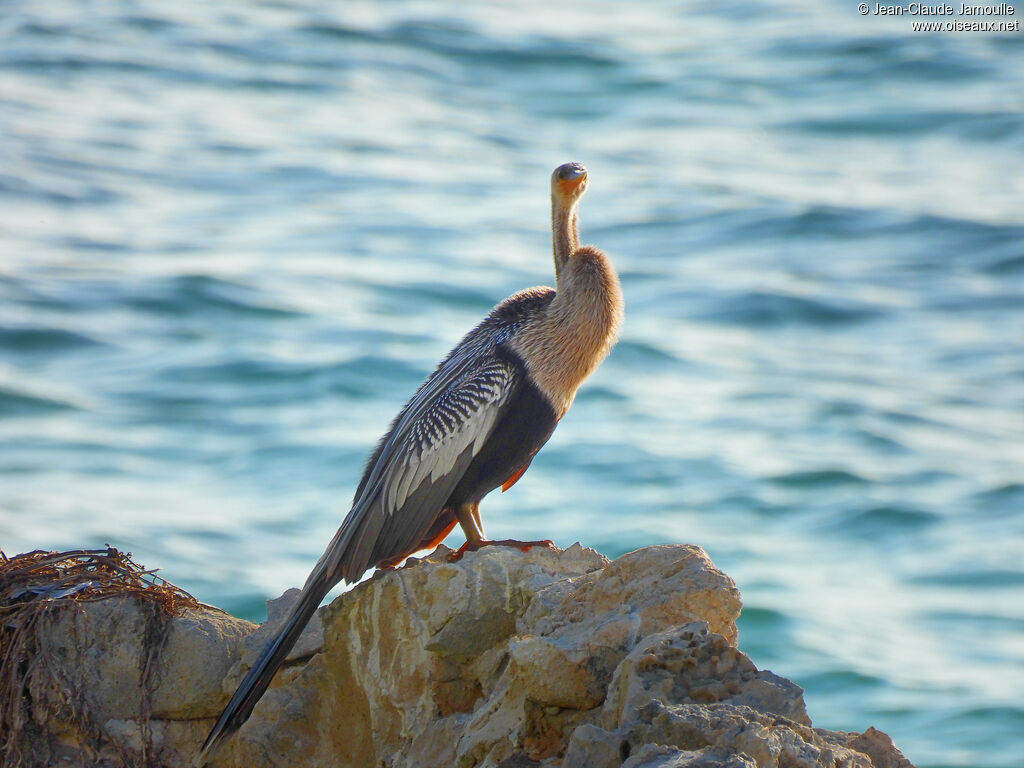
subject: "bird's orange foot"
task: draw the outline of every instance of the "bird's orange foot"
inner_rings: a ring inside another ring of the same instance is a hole
[[[448,557],[448,562],[456,562],[460,560],[466,552],[478,550],[485,546],[511,546],[525,552],[534,547],[542,547],[553,549],[555,545],[552,540],[522,541],[509,539],[505,540],[483,540],[476,542],[466,542],[457,550]]]

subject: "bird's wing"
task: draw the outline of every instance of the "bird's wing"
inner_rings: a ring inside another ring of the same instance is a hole
[[[473,459],[494,429],[504,407],[520,386],[521,375],[513,363],[495,355],[469,355],[457,350],[417,393],[398,418],[351,511],[308,578],[286,622],[249,671],[208,736],[194,766],[203,766],[211,759],[224,739],[237,730],[246,720],[324,596],[342,578],[353,583],[370,567],[384,559],[410,554],[424,536]]]
[[[376,562],[409,554],[422,539],[472,461],[491,434],[503,410],[520,385],[521,374],[512,362],[494,354],[469,360],[451,359],[417,394],[403,412],[389,436],[356,503],[336,537],[338,547],[329,547],[323,559],[335,560],[324,569],[352,582]]]
[[[461,382],[472,378],[475,371],[488,365],[494,359],[493,346],[496,340],[482,324],[470,332],[450,353],[418,389],[407,404],[400,411],[372,457],[359,484],[353,503],[353,508],[369,502],[384,471],[389,467],[392,454],[399,449],[414,423],[424,415],[438,397]]]

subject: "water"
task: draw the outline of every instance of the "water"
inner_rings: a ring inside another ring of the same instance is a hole
[[[491,536],[582,541],[610,556],[660,541],[700,543],[738,582],[745,600],[740,643],[756,662],[803,685],[817,726],[885,729],[920,767],[1024,765],[1024,48],[1020,34],[911,33],[909,20],[858,16],[852,3],[567,3],[279,2],[233,4],[51,1],[0,4],[0,543],[7,552],[114,544],[210,603],[259,619],[264,599],[302,581],[345,512],[366,454],[396,410],[445,351],[497,301],[519,288],[550,282],[547,181],[552,167],[574,158],[588,164],[593,182],[582,208],[583,238],[608,250],[620,270],[628,308],[621,341],[516,489],[487,499],[483,515]]]

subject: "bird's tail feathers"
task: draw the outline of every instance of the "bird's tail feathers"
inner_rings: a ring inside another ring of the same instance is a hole
[[[339,581],[332,577],[322,558],[305,584],[297,602],[279,632],[263,651],[248,672],[217,721],[204,743],[201,751],[193,762],[193,768],[202,768],[210,762],[223,742],[246,722],[256,704],[265,692],[279,667],[295,644],[309,620],[328,591]]]

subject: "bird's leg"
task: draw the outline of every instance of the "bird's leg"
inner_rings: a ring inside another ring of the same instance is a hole
[[[479,506],[479,502],[470,506],[470,512],[476,524],[476,529],[479,533],[481,542],[483,541],[485,536],[480,515]]]
[[[487,542],[480,520],[479,511],[479,502],[459,506],[456,510],[456,518],[463,530],[466,540],[465,544],[455,553],[456,559],[461,557],[465,551],[474,551]]]
[[[524,552],[535,546],[542,546],[548,548],[554,548],[552,540],[525,541],[509,540],[488,540],[484,536],[479,510],[479,502],[459,506],[455,511],[456,517],[466,536],[466,542],[455,552],[449,556],[449,562],[456,562],[468,551],[475,551],[485,546],[493,545],[510,546],[516,547]]]

